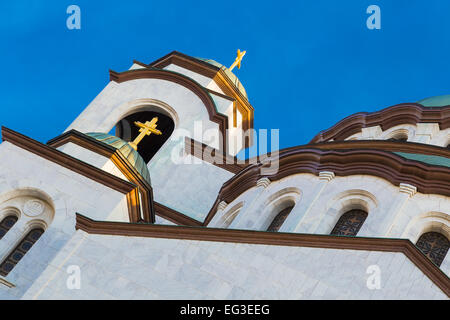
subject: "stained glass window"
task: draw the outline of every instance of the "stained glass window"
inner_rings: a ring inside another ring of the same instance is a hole
[[[416,245],[425,255],[437,265],[440,266],[446,255],[449,249],[450,241],[443,235],[437,232],[427,232],[422,235],[417,242]]]
[[[6,217],[1,221],[0,226],[0,240],[6,234],[17,221],[18,219],[16,216],[12,215]]]
[[[343,214],[338,221],[330,234],[335,235],[356,236],[368,215],[366,211],[356,209],[355,210],[351,210]]]
[[[35,228],[30,231],[19,244],[8,256],[0,265],[0,275],[5,276],[7,275],[31,248],[44,232],[43,228]]]
[[[283,223],[286,219],[289,214],[293,208],[294,206],[292,205],[280,211],[277,215],[273,220],[267,230],[268,231],[277,232],[280,228]]]

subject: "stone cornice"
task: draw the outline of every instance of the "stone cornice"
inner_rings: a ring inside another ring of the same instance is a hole
[[[141,224],[134,224],[118,222],[109,222],[95,221],[77,213],[76,220],[76,228],[92,234],[145,237],[188,240],[209,241],[286,246],[324,248],[350,250],[380,251],[387,252],[401,252],[425,274],[431,281],[450,297],[450,279],[435,265],[413,244],[409,240],[401,239],[353,237],[290,233],[256,231],[248,230],[225,229],[193,227]]]
[[[322,131],[313,138],[309,143],[316,143],[331,140],[342,140],[356,133],[360,132],[362,128],[375,126],[379,125],[384,131],[397,125],[404,124],[416,124],[420,122],[438,123],[441,130],[445,129],[450,127],[450,106],[440,107],[425,107],[416,103],[404,103],[389,107],[379,111],[370,113],[366,112],[357,113],[345,118],[329,129]]]

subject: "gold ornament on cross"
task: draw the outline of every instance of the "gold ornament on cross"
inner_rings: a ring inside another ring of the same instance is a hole
[[[139,130],[140,134],[136,137],[134,141],[129,143],[133,149],[134,148],[137,152],[137,146],[144,137],[149,135],[152,134],[161,135],[162,133],[161,131],[156,129],[157,125],[158,117],[154,117],[151,121],[146,121],[145,124],[142,123],[138,121],[134,122],[135,125],[140,128]]]
[[[243,58],[246,53],[246,51],[241,52],[238,48],[237,52],[237,56],[233,64],[230,66],[229,71],[232,71],[237,64],[238,68],[240,70],[241,62]]]

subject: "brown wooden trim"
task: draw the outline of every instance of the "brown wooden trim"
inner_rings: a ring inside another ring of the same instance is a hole
[[[236,107],[242,115],[243,119],[243,130],[245,131],[254,127],[254,110],[247,97],[245,97],[222,69],[215,66],[204,61],[197,59],[176,51],[174,51],[146,66],[148,67],[163,68],[171,64],[174,64],[207,77],[212,78],[223,92],[226,95],[232,97],[236,100]],[[245,147],[250,147],[253,142],[246,140],[245,142]],[[141,63],[142,66],[146,65]]]
[[[202,226],[202,222],[201,222],[181,213],[164,205],[154,201],[154,205],[155,209],[157,215],[178,225],[191,226]]]
[[[125,223],[119,222],[113,222],[95,221],[77,213],[76,218],[76,228],[93,234],[128,236],[207,241],[211,241],[256,244],[284,246],[306,247],[351,250],[380,251],[387,252],[401,252],[425,274],[431,281],[450,297],[450,279],[419,250],[416,246],[406,239],[351,237],[324,235],[289,233],[256,231],[246,230],[175,226]]]
[[[246,165],[241,163],[237,158],[229,155],[224,155],[220,150],[212,148],[205,144],[190,138],[186,136],[185,141],[185,152],[198,158],[204,161],[215,165],[216,166],[235,174],[242,170]],[[207,152],[212,156],[210,157],[204,157],[206,148],[210,148],[211,152]],[[215,160],[216,156],[220,159],[218,163]]]
[[[119,151],[115,148],[98,141],[95,139],[75,130],[71,130],[47,142],[48,145],[54,148],[61,146],[70,142],[108,158],[112,161],[125,177],[134,184],[137,185],[141,194],[142,207],[142,211],[144,222],[154,222],[155,220],[153,206],[153,194],[151,185],[146,181]],[[129,202],[130,206],[129,207],[130,212],[134,212],[131,208],[134,204]],[[136,218],[136,214],[134,213],[130,217]],[[141,219],[139,214],[139,220],[130,220],[136,222]]]
[[[39,156],[77,173],[106,186],[122,193],[127,193],[134,189],[136,186],[111,174],[79,160],[51,147],[34,140],[19,133],[5,127],[2,127],[2,139]]]
[[[216,95],[227,100],[232,101],[236,101],[236,99],[232,97],[226,95],[210,89],[209,88],[205,88],[206,92],[207,91],[211,94]]]
[[[331,140],[329,139],[339,140],[343,140],[352,135],[361,131],[362,128],[380,125],[382,130],[386,130],[397,125],[404,124],[416,124],[421,122],[438,123],[442,131],[450,127],[450,106],[438,107],[425,107],[416,103],[404,103],[389,107],[379,111],[370,113],[364,112],[354,114],[342,120],[332,127],[326,130],[322,131],[313,138],[309,143],[316,143]]]
[[[223,136],[223,150],[227,150],[227,141],[228,117],[217,112],[217,109],[214,101],[207,90],[206,90],[199,84],[190,78],[178,73],[166,70],[152,68],[150,69],[137,69],[125,71],[120,73],[110,70],[110,80],[120,83],[123,82],[138,79],[147,79],[145,78],[159,79],[173,82],[183,86],[191,91],[198,96],[205,106],[207,110],[210,120],[218,124],[219,129]]]
[[[138,187],[134,184],[119,178],[94,166],[79,160],[50,146],[45,145],[10,129],[2,127],[2,137],[4,141],[7,141],[19,147],[57,164],[90,179],[126,195],[130,221],[137,222],[141,220],[140,213],[139,196],[135,194],[139,191]],[[106,153],[107,148],[100,147],[101,152]],[[70,134],[66,134],[63,139],[67,139]],[[56,139],[55,145],[62,142]]]

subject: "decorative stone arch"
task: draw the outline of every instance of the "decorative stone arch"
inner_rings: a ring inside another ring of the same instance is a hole
[[[180,124],[180,119],[178,114],[174,108],[168,104],[162,101],[154,99],[146,98],[140,98],[142,99],[137,99],[123,103],[113,110],[108,117],[104,119],[104,120],[100,126],[105,129],[104,132],[110,132],[121,119],[123,119],[132,114],[144,111],[153,111],[164,114],[171,118],[174,123],[175,129],[179,128]]]
[[[0,210],[5,202],[13,198],[23,196],[25,195],[43,200],[51,206],[54,215],[51,217],[52,225],[61,224],[68,218],[68,205],[64,199],[63,195],[57,190],[50,185],[31,179],[12,179],[10,180],[0,180],[0,185],[4,186],[0,190]],[[75,224],[75,214],[73,214],[73,221]]]
[[[350,189],[338,194],[332,199],[327,207],[325,215],[320,223],[319,228],[316,232],[318,233],[329,234],[333,229],[343,214],[351,210],[362,210],[368,213],[368,218],[372,212],[378,207],[378,201],[374,195],[366,190],[358,189]],[[362,232],[366,228],[364,223],[359,232]]]
[[[293,187],[286,187],[281,189],[274,192],[273,191],[267,196],[265,200],[262,200],[263,206],[263,210],[258,219],[257,224],[257,230],[267,230],[267,229],[278,214],[283,210],[287,208],[292,206],[294,208],[298,203],[301,197],[301,192],[299,188]]]
[[[244,205],[244,204],[243,200],[235,205],[224,214],[222,216],[218,222],[217,225],[218,228],[228,228],[236,217],[237,217],[241,210]]]
[[[403,125],[398,125],[388,129],[384,131],[380,137],[381,140],[396,139],[405,137],[409,141],[410,141],[414,138],[416,130],[416,125],[405,124]]]
[[[27,187],[13,188],[4,191],[0,196],[0,215],[7,211],[7,214],[13,213],[19,218],[1,240],[5,244],[0,251],[0,274],[4,276],[8,275],[13,269],[17,263],[14,257],[18,255],[22,257],[25,256],[28,250],[49,227],[53,222],[55,215],[55,204],[50,195],[42,189],[36,188],[36,184],[31,188],[29,183]],[[17,182],[16,180],[15,185],[23,184],[26,181]]]
[[[425,233],[430,232],[437,232],[441,233],[449,239],[450,239],[450,215],[442,212],[437,212],[433,211],[424,213],[417,216],[410,221],[406,227],[401,237],[404,238],[408,238],[411,242],[416,243],[420,236]]]

